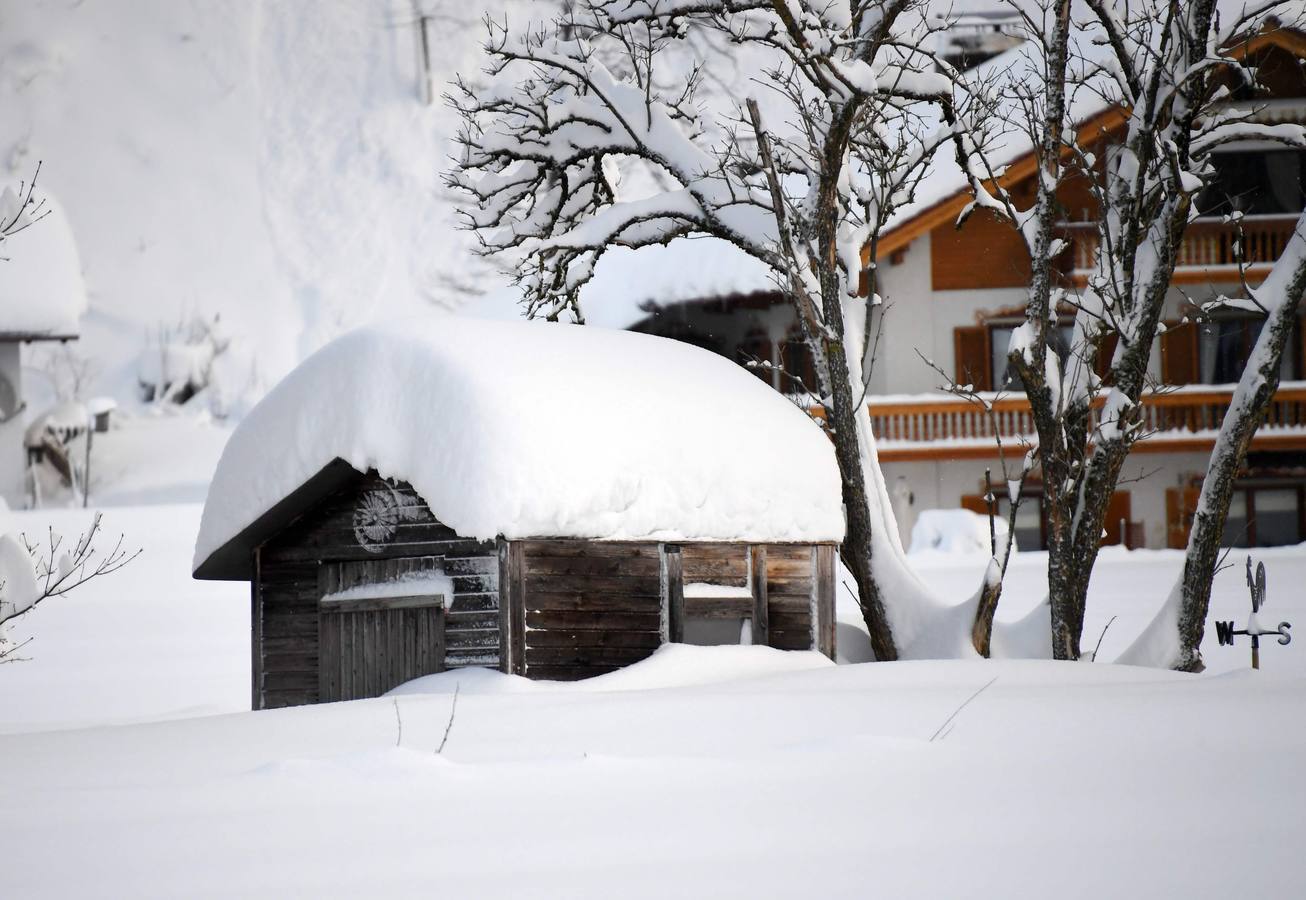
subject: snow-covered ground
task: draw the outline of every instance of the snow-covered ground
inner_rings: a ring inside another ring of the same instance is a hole
[[[434,676],[396,698],[251,714],[248,710],[248,595],[246,585],[193,582],[188,567],[200,507],[190,504],[106,509],[105,529],[146,547],[130,568],[42,606],[19,623],[31,661],[0,667],[0,841],[5,848],[4,896],[558,896],[959,896],[1066,897],[1293,895],[1295,862],[1306,831],[1300,763],[1306,756],[1306,658],[1298,645],[1266,647],[1261,673],[1246,672],[1247,648],[1205,647],[1214,674],[1199,677],[1097,664],[942,662],[832,666],[821,657],[755,648],[666,648],[645,664],[579,685],[536,684],[480,670]],[[1144,622],[1180,565],[1178,553],[1107,551],[1094,581],[1089,644],[1112,615],[1101,657],[1117,653]],[[1306,549],[1266,550],[1271,620],[1306,621]],[[983,558],[920,553],[913,558],[932,587],[952,597],[973,589]],[[1240,560],[1217,581],[1215,616],[1243,619],[1248,607]],[[77,531],[90,514],[69,510],[14,513],[20,529]],[[1037,597],[1045,557],[1025,552],[1009,575],[1008,596]],[[450,718],[454,686],[461,686],[447,746],[436,755]]]

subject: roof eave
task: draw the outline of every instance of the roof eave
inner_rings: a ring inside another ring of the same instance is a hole
[[[363,474],[338,457],[207,556],[193,571],[193,578],[200,580],[233,581],[251,581],[254,577],[254,551],[334,492],[344,487]]]

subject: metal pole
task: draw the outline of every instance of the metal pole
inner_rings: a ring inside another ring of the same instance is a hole
[[[1251,636],[1252,658],[1252,667],[1255,671],[1259,669],[1259,635],[1253,634]]]
[[[83,478],[83,508],[87,508],[89,500],[90,469],[91,451],[94,429],[94,425],[93,421],[88,421]]]

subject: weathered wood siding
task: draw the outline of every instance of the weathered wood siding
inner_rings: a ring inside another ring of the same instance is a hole
[[[505,605],[504,620],[512,633],[506,669],[528,677],[571,680],[605,673],[648,657],[662,642],[682,639],[684,619],[752,619],[754,636],[779,649],[818,649],[833,657],[833,545],[785,544],[700,543],[605,542],[557,539],[502,542],[499,554]],[[750,589],[747,597],[684,597],[684,585],[698,583]],[[764,604],[765,616],[756,616],[757,604]]]
[[[461,537],[439,521],[409,486],[390,484],[372,472],[323,501],[256,551],[258,563],[253,605],[255,614],[254,695],[256,709],[317,702],[320,698],[319,627],[320,573],[324,564],[406,559],[421,567],[436,559],[453,579],[454,593],[444,614],[446,667],[499,664],[498,570],[495,545]]]
[[[655,543],[599,542],[576,540],[533,540],[512,542],[513,549],[520,552],[521,606],[525,627],[519,664],[513,670],[532,678],[572,680],[612,671],[647,657],[662,643],[662,603],[659,544]]]
[[[321,606],[319,620],[319,702],[328,702],[379,696],[407,681],[444,670],[445,648],[444,610],[442,601],[427,597],[411,597],[408,603],[374,601],[370,603],[329,603]]]
[[[769,617],[769,646],[794,650],[819,649],[813,635],[813,615],[818,602],[814,599],[815,585],[816,545],[771,544],[766,546],[766,570]]]

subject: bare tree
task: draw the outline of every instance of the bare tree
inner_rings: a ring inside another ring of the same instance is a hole
[[[1069,0],[1018,3],[1043,76],[1026,88],[1014,84],[1016,126],[1027,130],[1039,167],[1033,207],[1020,209],[996,172],[958,151],[969,172],[977,204],[1008,218],[1024,237],[1033,264],[1025,322],[1013,335],[1008,361],[1024,383],[1036,428],[1048,531],[1048,574],[1053,656],[1078,660],[1089,581],[1098,553],[1108,506],[1129,452],[1142,435],[1141,400],[1150,378],[1148,364],[1187,224],[1197,214],[1192,202],[1212,178],[1211,151],[1233,140],[1261,139],[1306,146],[1301,127],[1260,125],[1227,104],[1229,78],[1253,77],[1237,50],[1259,28],[1276,26],[1268,16],[1282,4],[1271,1],[1247,7],[1221,24],[1214,0],[1132,0],[1124,3],[1086,0],[1091,16],[1076,22]],[[1082,291],[1073,291],[1061,276],[1061,258],[1068,246],[1060,232],[1058,195],[1070,178],[1084,179],[1095,199],[1095,264]],[[1075,95],[1097,94],[1101,106],[1126,109],[1123,141],[1103,154],[1101,133],[1075,128],[1069,114]],[[1066,355],[1057,354],[1053,339],[1059,307],[1074,309],[1073,335]],[[1096,375],[1100,354],[1111,336],[1117,339],[1113,357],[1099,361],[1107,377]]]
[[[790,303],[817,362],[819,389],[840,470],[848,524],[841,555],[856,581],[876,658],[894,660],[920,629],[921,607],[931,600],[905,562],[865,408],[874,344],[869,314],[879,302],[874,265],[863,267],[895,212],[912,202],[934,151],[949,145],[962,126],[954,106],[967,103],[953,71],[929,52],[939,22],[928,17],[924,0],[577,0],[564,17],[517,34],[504,23],[489,22],[490,87],[462,85],[452,101],[465,116],[464,155],[450,182],[467,196],[466,217],[488,253],[514,257],[529,316],[584,321],[578,294],[609,247],[644,248],[696,235],[717,237],[768,266]],[[737,78],[733,96],[708,98],[701,86],[713,80],[718,60],[693,51],[704,34],[727,46]],[[657,190],[626,198],[620,175],[635,168],[651,174]]]

